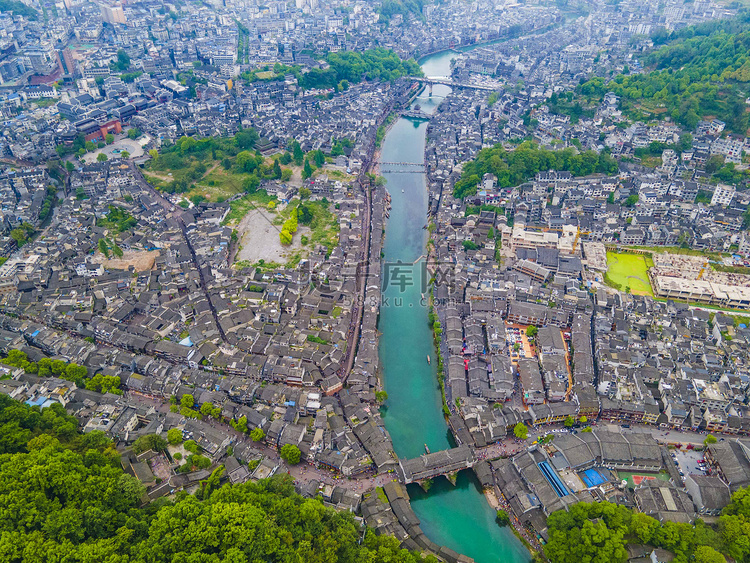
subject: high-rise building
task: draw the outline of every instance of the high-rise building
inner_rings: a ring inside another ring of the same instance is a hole
[[[99,7],[104,21],[111,24],[126,24],[126,18],[122,6],[114,4],[100,4]]]

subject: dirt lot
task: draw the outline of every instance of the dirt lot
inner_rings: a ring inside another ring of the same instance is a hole
[[[279,239],[281,226],[273,224],[274,214],[260,208],[250,209],[240,222],[237,228],[239,233],[241,249],[234,260],[239,261],[246,260],[253,264],[262,259],[268,263],[285,263],[292,254],[302,248],[300,241],[302,235],[309,233],[309,228],[300,225],[291,245],[287,247],[282,246]]]
[[[161,254],[158,250],[148,251],[138,251],[126,250],[121,258],[114,258],[108,259],[98,251],[91,261],[98,263],[102,263],[106,268],[111,269],[127,270],[132,264],[138,273],[152,269],[156,258]]]

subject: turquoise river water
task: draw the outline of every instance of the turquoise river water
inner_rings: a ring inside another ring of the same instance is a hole
[[[423,260],[428,232],[423,227],[427,221],[428,193],[425,174],[418,173],[388,173],[395,167],[383,165],[383,170],[392,199],[392,208],[387,222],[384,248],[383,297],[379,323],[381,363],[388,399],[383,410],[384,419],[398,457],[410,458],[424,454],[426,445],[432,452],[454,446],[443,412],[437,379],[435,355],[425,299],[428,292]],[[421,521],[421,528],[431,540],[471,557],[478,563],[528,563],[530,554],[509,529],[497,527],[494,511],[486,501],[472,472],[462,471],[454,487],[446,478],[437,478],[427,494],[419,486],[409,485],[413,509]],[[423,164],[427,122],[417,122],[402,118],[395,123],[383,141],[380,162]],[[426,76],[448,76],[453,52],[443,52],[426,58],[421,63]],[[437,84],[431,97],[424,91],[416,101],[425,113],[432,113],[450,88]],[[398,170],[408,170],[409,166],[399,166]]]

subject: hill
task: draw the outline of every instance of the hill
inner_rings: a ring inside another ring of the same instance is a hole
[[[639,74],[621,73],[609,81],[597,76],[581,84],[576,90],[579,105],[586,106],[598,103],[606,92],[612,91],[622,98],[621,107],[625,116],[631,119],[663,118],[667,116],[689,129],[694,128],[700,119],[717,118],[726,122],[728,130],[744,135],[748,128],[748,115],[745,100],[750,90],[750,12],[744,10],[735,19],[694,26],[670,34],[660,33],[654,37],[655,45],[663,45],[641,59],[647,72]]]
[[[617,171],[617,162],[606,151],[599,154],[593,151],[578,152],[572,148],[555,151],[542,149],[530,142],[524,142],[512,151],[507,151],[500,145],[490,148],[482,149],[474,160],[464,164],[461,178],[455,183],[453,195],[459,199],[475,194],[478,185],[485,173],[496,175],[498,187],[505,188],[518,185],[530,179],[538,172],[548,170],[569,171],[575,176],[582,176],[598,173],[611,174]]]
[[[138,480],[121,470],[118,454],[104,434],[97,431],[82,435],[77,431],[75,419],[67,415],[60,404],[39,411],[0,394],[0,560],[10,563],[64,561],[87,563],[183,562],[220,563],[279,562],[302,561],[311,563],[391,561],[401,563],[436,562],[434,556],[423,557],[399,548],[397,539],[362,531],[351,515],[325,507],[320,499],[305,499],[295,493],[291,478],[284,474],[256,483],[220,486],[221,465],[193,496],[179,491],[173,499],[164,498],[142,507],[143,488]]]

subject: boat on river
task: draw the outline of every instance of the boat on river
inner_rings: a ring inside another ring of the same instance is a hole
[[[428,455],[429,454],[431,453],[429,447],[428,448],[427,444],[424,444],[425,451]]]
[[[431,360],[429,355],[427,355],[427,361],[428,365],[431,364]]]

